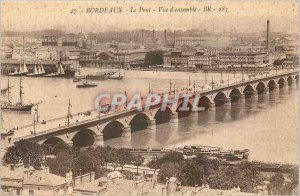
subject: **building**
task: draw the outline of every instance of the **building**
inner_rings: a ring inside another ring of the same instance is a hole
[[[203,43],[201,42],[204,41],[201,37],[179,37],[175,39],[175,47],[178,47],[186,45],[189,46],[199,46]]]
[[[224,52],[220,52],[219,55],[219,67],[262,67],[267,66],[268,62],[268,57],[266,52],[258,52],[230,51],[226,51]]]
[[[144,64],[145,57],[148,51],[149,50],[147,50],[143,48],[140,48],[136,49],[114,50],[105,51],[101,52],[96,55],[91,53],[90,54],[82,53],[80,56],[80,63],[82,67],[87,67],[108,68],[125,68],[134,67],[139,65]]]
[[[164,62],[164,66],[169,67],[188,67],[189,57],[190,56],[193,54],[189,52],[184,52],[180,50],[173,50],[175,51],[171,51],[163,55]]]
[[[15,164],[17,165],[13,165],[3,166],[1,168],[1,195],[20,195],[22,194],[23,184],[23,177],[25,170],[25,169],[23,166],[23,164]]]
[[[55,36],[43,36],[42,39],[41,44],[42,42],[42,46],[58,46],[58,38]]]
[[[215,67],[218,63],[218,59],[217,55],[213,54],[204,53],[200,52],[196,52],[195,54],[188,57],[188,66],[191,67],[201,68],[208,67]]]
[[[45,167],[39,170],[33,169],[32,167],[26,168],[21,164],[16,165],[10,165],[7,167],[2,165],[1,172],[1,181],[2,181],[1,185],[2,195],[6,194],[9,195],[36,195],[40,196],[57,195],[71,195],[73,192],[73,185],[72,174],[71,172],[66,174],[66,177],[62,177],[57,175],[51,174],[48,167]]]
[[[13,51],[12,48],[4,45],[2,46],[1,47],[1,59],[11,59],[12,57],[13,52],[11,51]]]
[[[60,56],[59,51],[58,51],[54,48],[41,47],[37,49],[35,53],[36,55],[36,59],[41,60],[60,60]]]

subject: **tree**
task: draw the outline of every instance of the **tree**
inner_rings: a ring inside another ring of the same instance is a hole
[[[138,167],[142,165],[144,161],[144,157],[142,157],[139,153],[137,156],[136,154],[133,158],[133,163],[137,168],[137,176],[138,174]]]
[[[26,140],[19,140],[21,141],[14,143],[16,144],[10,147],[9,147],[3,158],[4,164],[16,164],[22,162],[24,163],[25,167],[33,166],[35,169],[39,169],[41,167],[45,153],[42,148],[38,143],[32,141]]]
[[[191,161],[186,161],[181,170],[180,169],[179,179],[182,183],[183,185],[190,186],[201,185],[205,183],[205,170],[204,172],[203,166],[199,165],[195,160],[189,160]]]
[[[54,144],[43,144],[42,147],[44,151],[47,155],[55,155],[59,153],[60,152],[69,152],[71,151],[71,147],[66,144],[67,143],[61,142],[57,142],[59,143],[52,145]]]
[[[165,183],[167,179],[169,179],[171,177],[178,177],[179,173],[180,173],[181,165],[179,163],[173,162],[167,162],[162,164],[158,173],[158,181],[162,183]]]
[[[74,157],[73,168],[73,173],[76,175],[74,176],[87,173],[91,172],[95,172],[97,166],[96,166],[95,162],[95,157],[87,150],[80,152],[78,156]]]
[[[65,151],[63,151],[56,154],[55,158],[48,158],[46,162],[47,167],[48,166],[51,173],[62,176],[65,176],[66,173],[73,169],[73,163],[74,159],[73,155],[69,152]]]
[[[163,64],[163,51],[159,50],[154,50],[156,51],[151,51],[147,53],[145,57],[145,61],[147,65],[159,65]]]
[[[133,161],[133,157],[131,153],[128,149],[120,148],[122,149],[118,149],[117,154],[118,152],[118,159],[117,161],[121,167],[121,171],[123,171],[123,168],[125,164],[128,164],[132,162]]]
[[[282,189],[284,184],[284,178],[282,173],[278,173],[276,174],[270,178],[270,182],[267,187],[268,191],[269,194],[276,195],[280,195],[282,193]]]
[[[98,162],[101,166],[103,166],[108,165],[106,164],[113,161],[113,159],[111,155],[112,150],[114,149],[109,146],[106,147],[97,147],[93,149],[93,155],[97,158]]]
[[[152,160],[148,163],[148,166],[151,168],[156,169],[160,168],[162,164],[170,162],[180,163],[184,161],[184,158],[182,154],[178,152],[172,151],[167,153],[163,156],[163,157]]]

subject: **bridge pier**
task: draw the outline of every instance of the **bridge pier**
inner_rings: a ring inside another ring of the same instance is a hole
[[[268,95],[269,93],[269,87],[266,87],[262,93],[260,94],[264,95]]]
[[[122,138],[131,139],[131,126],[125,126],[123,129]]]
[[[191,111],[191,114],[189,114],[193,117],[198,117],[198,112],[196,111]]]
[[[67,140],[66,143],[68,146],[72,147],[73,145],[73,141],[71,140]]]
[[[214,103],[210,103],[208,110],[209,111],[215,111],[216,109],[216,104]]]
[[[246,101],[246,96],[243,92],[243,94],[240,94],[238,101],[238,102],[242,103],[245,103]]]
[[[95,147],[99,147],[104,146],[104,141],[103,134],[102,133],[94,135],[94,140],[95,138],[94,145]]]
[[[274,94],[278,94],[279,92],[279,85],[274,86],[273,89],[268,93]]]
[[[178,113],[177,112],[173,112],[171,115],[170,123],[178,123]]]
[[[258,92],[256,90],[252,92],[251,97],[252,99],[256,99],[257,101],[258,97]]]
[[[231,105],[231,98],[230,97],[228,98],[227,99],[224,104],[224,106],[226,106],[230,107]]]
[[[155,119],[151,119],[147,121],[148,125],[148,129],[152,130],[156,130],[156,120]]]

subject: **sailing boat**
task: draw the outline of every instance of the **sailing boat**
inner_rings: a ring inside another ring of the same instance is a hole
[[[41,63],[40,67],[38,64],[38,69],[36,65],[35,64],[34,71],[35,72],[26,75],[26,76],[30,76],[34,77],[39,76],[43,76],[45,73],[45,71],[42,65]]]
[[[51,73],[47,75],[44,76],[46,77],[61,77],[65,76],[65,72],[63,68],[61,63],[59,63],[59,65],[58,69],[56,73]]]
[[[27,66],[26,66],[24,58],[24,52],[25,54],[24,49],[24,35],[23,38],[23,53],[22,57],[23,61],[23,67],[20,63],[19,72],[16,67],[15,69],[15,72],[8,74],[10,76],[22,76],[27,74],[28,72]]]
[[[24,61],[23,62],[23,66],[20,64],[19,72],[16,67],[15,70],[13,73],[7,74],[10,76],[22,76],[27,74],[28,72],[27,66],[26,65]]]
[[[40,69],[40,73],[43,75],[46,73],[43,67],[42,63],[41,62]]]
[[[8,86],[5,88],[1,89],[1,94],[6,94],[8,92],[10,91],[8,90],[14,86],[9,86],[9,76],[8,78]]]
[[[118,74],[116,77],[115,74],[114,74],[110,76],[109,75],[109,79],[122,80],[124,76],[121,76],[120,70],[119,69]]]
[[[1,103],[1,109],[5,110],[18,111],[31,111],[31,110],[34,105],[35,104],[30,103],[28,104],[24,104],[23,101],[22,95],[24,94],[22,90],[22,78],[20,78],[20,91],[19,89],[20,102],[13,104],[12,104],[10,95],[10,91],[8,87],[7,100],[7,102]],[[8,81],[8,85],[9,87],[9,83]]]

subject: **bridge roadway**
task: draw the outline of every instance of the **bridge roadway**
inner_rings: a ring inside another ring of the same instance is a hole
[[[13,143],[23,139],[28,140],[32,140],[41,143],[53,144],[62,141],[70,145],[74,143],[78,143],[86,142],[81,140],[92,139],[91,143],[85,145],[97,145],[102,146],[104,140],[122,136],[130,139],[132,131],[138,130],[139,124],[144,121],[143,129],[147,128],[155,131],[156,127],[157,113],[161,112],[160,108],[163,102],[151,107],[149,111],[144,111],[140,112],[135,109],[128,111],[124,109],[106,114],[101,113],[100,118],[97,110],[90,110],[90,115],[84,115],[84,112],[73,115],[68,126],[66,122],[66,117],[58,118],[54,120],[49,120],[44,123],[39,123],[33,126],[33,124],[22,127],[11,129],[1,133],[1,138],[3,146],[7,147],[13,145]],[[230,103],[237,100],[257,95],[257,94],[273,90],[279,87],[280,88],[286,84],[290,84],[294,81],[299,81],[299,75],[298,70],[283,70],[276,72],[246,77],[239,80],[226,81],[220,84],[215,83],[205,86],[198,86],[176,90],[176,93],[181,95],[175,112],[168,104],[166,113],[170,116],[169,122],[178,122],[178,109],[182,104],[183,100],[182,93],[195,93],[190,99],[188,104],[189,108],[196,94],[200,95],[199,105],[208,109],[212,109],[216,106]]]

